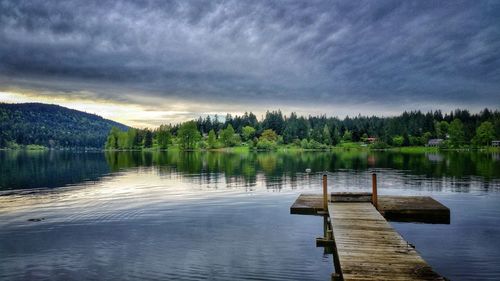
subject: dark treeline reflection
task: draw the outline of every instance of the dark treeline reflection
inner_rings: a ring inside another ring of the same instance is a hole
[[[39,188],[45,187],[48,188],[58,187],[70,184],[77,184],[86,181],[90,181],[97,180],[110,171],[109,167],[102,153],[80,153],[68,151],[37,151],[15,150],[13,151],[0,151],[0,190],[24,189]]]
[[[189,176],[196,176],[213,173],[223,173],[228,180],[236,177],[244,179],[245,183],[252,184],[256,182],[258,173],[264,175],[266,180],[273,182],[288,178],[293,182],[297,177],[303,175],[306,168],[310,168],[314,172],[346,170],[362,171],[372,169],[390,169],[397,170],[404,174],[438,178],[446,177],[458,180],[473,177],[481,177],[484,182],[500,178],[500,158],[498,154],[471,152],[416,153],[377,152],[343,151],[339,152],[266,152],[258,153],[198,152],[106,152],[106,159],[112,171],[133,167],[148,166],[158,166],[160,172],[169,173],[173,171]]]
[[[482,182],[486,188],[492,182],[497,183],[500,176],[500,155],[490,153],[468,152],[415,153],[344,151],[332,152],[258,152],[240,153],[218,152],[141,152],[137,151],[121,152],[81,153],[66,151],[0,151],[0,190],[23,189],[45,187],[56,187],[88,181],[94,181],[108,174],[129,168],[146,167],[154,167],[162,174],[176,174],[206,182],[217,181],[222,175],[228,183],[236,182],[251,186],[262,179],[269,186],[282,184],[286,181],[293,187],[298,177],[303,177],[306,169],[310,168],[313,173],[325,171],[368,171],[372,169],[391,169],[404,175],[424,177],[433,180],[447,179],[459,183],[473,178]]]

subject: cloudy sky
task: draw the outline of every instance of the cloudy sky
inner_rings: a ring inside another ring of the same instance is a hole
[[[30,101],[54,103],[94,113],[134,126],[156,126],[161,123],[176,122],[210,114],[254,112],[259,116],[268,109],[280,109],[286,113],[293,111],[303,114],[324,114],[335,116],[366,114],[390,115],[413,109],[441,109],[446,111],[459,107],[477,111],[485,107],[500,108],[500,1],[218,1],[34,1],[0,0],[0,102],[26,102]]]

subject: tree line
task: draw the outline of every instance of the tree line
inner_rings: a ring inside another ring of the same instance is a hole
[[[426,145],[430,139],[442,139],[439,145],[444,148],[454,148],[488,146],[495,139],[500,139],[500,111],[485,109],[478,113],[471,113],[467,110],[458,109],[444,115],[440,110],[425,113],[418,111],[405,112],[398,116],[388,117],[366,116],[346,117],[342,120],[336,117],[318,116],[298,116],[295,112],[286,117],[280,110],[267,112],[260,121],[252,112],[234,116],[228,114],[223,118],[209,116],[174,125],[170,124],[154,129],[131,129],[124,131],[115,127],[111,129],[105,145],[106,149],[133,149],[154,148],[167,149],[174,146],[183,150],[200,149],[213,149],[243,145],[259,149],[272,149],[282,145],[299,147],[309,149],[323,149],[333,146],[364,142],[375,148]]]

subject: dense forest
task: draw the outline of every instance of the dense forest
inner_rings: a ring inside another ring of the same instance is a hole
[[[389,117],[363,116],[341,118],[322,116],[299,116],[292,112],[288,117],[279,111],[269,111],[259,120],[253,112],[235,116],[228,114],[224,117],[210,116],[178,124],[163,125],[155,129],[135,129],[95,115],[54,105],[36,103],[16,104],[0,104],[0,148],[16,148],[34,144],[52,148],[100,148],[113,149],[176,148],[184,150],[197,149],[213,149],[243,146],[260,149],[273,149],[280,146],[295,147],[310,149],[323,149],[334,146],[366,145],[375,148],[411,146],[425,146],[430,139],[440,139],[439,146],[443,148],[463,148],[489,146],[493,140],[500,140],[500,111],[485,109],[478,113],[471,113],[467,110],[457,110],[444,114],[440,111],[436,111],[424,113],[420,111],[405,112],[398,116]]]
[[[119,123],[109,120],[104,119],[99,116],[55,105],[36,103],[12,104],[0,103],[0,147],[16,148],[34,144],[52,148],[69,148],[73,147],[86,148],[102,148],[108,134],[112,127],[127,131],[128,127]]]
[[[471,113],[467,110],[457,110],[444,114],[440,111],[436,111],[424,113],[420,111],[405,112],[398,116],[388,117],[365,116],[347,117],[342,120],[336,117],[318,116],[299,116],[292,112],[288,117],[279,111],[268,111],[262,120],[258,120],[254,113],[246,113],[241,116],[233,116],[229,114],[220,119],[217,115],[174,125],[163,125],[156,129],[132,129],[125,131],[115,127],[110,132],[105,145],[106,149],[129,149],[156,148],[165,149],[174,147],[185,150],[196,149],[214,149],[226,147],[244,146],[260,149],[273,149],[279,146],[297,147],[308,149],[323,149],[335,146],[368,145],[372,148],[379,148],[427,145],[430,139],[439,139],[438,146],[442,148],[464,148],[489,146],[494,139],[500,139],[500,111],[485,109],[478,113]]]

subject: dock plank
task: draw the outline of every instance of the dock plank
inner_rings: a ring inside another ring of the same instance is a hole
[[[450,224],[450,210],[445,206],[431,197],[427,196],[396,196],[385,195],[379,196],[378,203],[378,207],[380,212],[387,220],[405,222],[416,222],[437,223]]]
[[[293,204],[290,209],[291,214],[313,215],[317,215],[319,211],[323,211],[323,206],[322,195],[314,194],[301,194],[296,200]]]
[[[328,207],[335,244],[338,265],[341,270],[340,274],[344,281],[369,280],[446,280],[434,271],[420,256],[416,250],[397,233],[371,203],[365,202],[335,202],[329,203]]]

